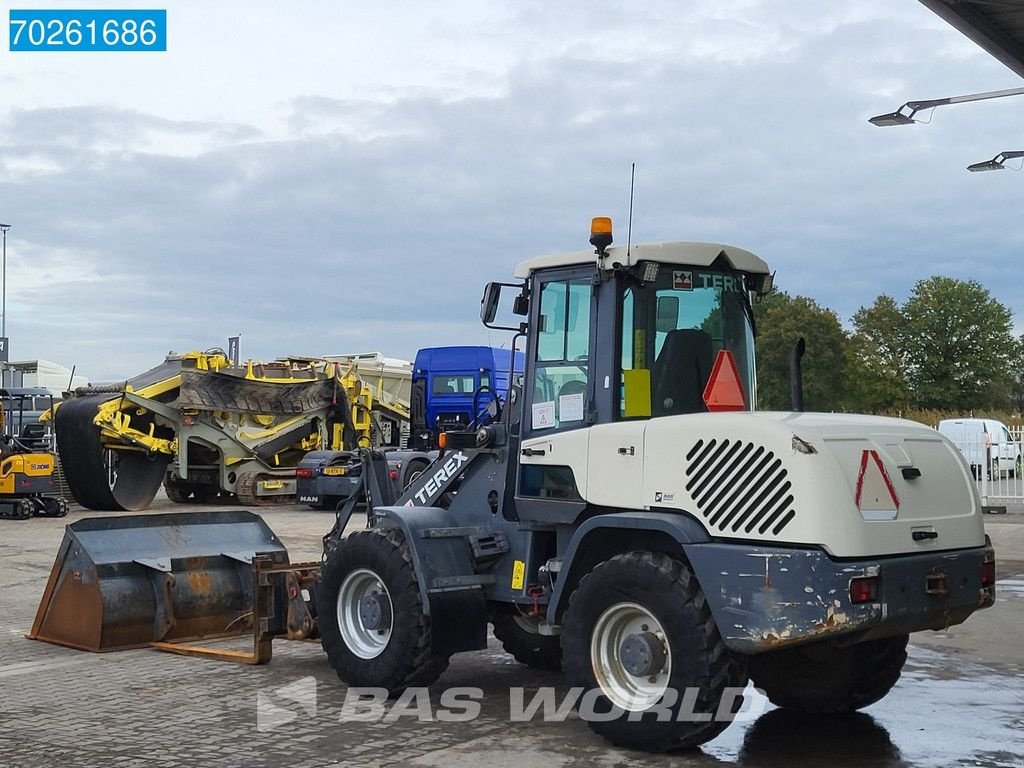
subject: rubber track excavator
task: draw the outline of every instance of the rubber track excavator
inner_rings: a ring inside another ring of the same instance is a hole
[[[247,506],[290,502],[295,492],[295,467],[306,452],[326,448],[344,450],[374,443],[383,419],[396,425],[389,433],[398,435],[397,425],[409,416],[399,403],[383,403],[346,365],[313,358],[287,358],[268,363],[250,361],[235,367],[220,350],[168,356],[162,364],[115,386],[80,388],[52,411],[58,450],[71,492],[80,504],[94,510],[144,510],[151,504],[162,482],[171,501],[215,502],[235,497]]]
[[[45,390],[30,390],[0,389],[0,519],[24,520],[34,516],[47,517],[62,517],[68,514],[68,504],[56,495],[54,479],[55,462],[50,443],[45,434],[45,426],[26,417],[26,402],[30,408],[36,394],[48,395]]]

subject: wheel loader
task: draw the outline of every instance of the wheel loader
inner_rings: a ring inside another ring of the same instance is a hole
[[[777,705],[818,713],[850,712],[885,697],[900,676],[910,632],[948,628],[994,602],[994,557],[970,471],[954,446],[936,431],[909,421],[860,415],[756,412],[753,298],[770,291],[772,276],[765,262],[746,250],[717,244],[671,243],[612,247],[610,220],[595,219],[590,250],[535,258],[517,266],[518,285],[488,284],[481,306],[483,324],[494,329],[502,289],[511,289],[520,323],[503,327],[526,336],[525,384],[494,422],[470,433],[445,433],[446,450],[392,505],[373,508],[368,529],[330,541],[318,591],[319,630],[330,664],[348,685],[400,690],[437,681],[453,654],[486,647],[488,623],[508,653],[531,666],[564,669],[568,684],[598,693],[591,728],[616,745],[655,752],[692,747],[712,739],[727,727],[740,702],[729,696],[752,680]]]
[[[192,638],[228,634],[250,618],[255,650],[242,661],[265,662],[275,635],[310,636],[313,616],[329,663],[347,685],[401,691],[437,682],[454,654],[486,648],[489,625],[506,650],[525,665],[563,670],[569,685],[586,691],[588,726],[615,745],[656,752],[699,746],[727,728],[749,680],[778,705],[812,713],[850,713],[884,697],[900,677],[910,632],[947,629],[995,602],[995,555],[982,523],[981,502],[964,458],[942,434],[914,422],[865,415],[757,411],[752,299],[771,291],[772,275],[764,260],[729,245],[685,242],[613,246],[610,219],[593,222],[589,250],[534,258],[517,265],[515,283],[489,283],[484,292],[480,314],[485,326],[525,337],[525,379],[478,429],[443,433],[438,458],[400,493],[391,484],[383,451],[361,452],[371,500],[366,529],[343,535],[354,505],[346,504],[324,542],[323,564],[291,565],[281,543],[257,517],[238,512],[83,520],[69,526],[29,636],[80,648],[107,650],[151,643],[188,653],[212,651],[175,646]],[[496,320],[504,296],[512,297],[510,321]]]

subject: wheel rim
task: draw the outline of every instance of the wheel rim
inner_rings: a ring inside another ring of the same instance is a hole
[[[533,620],[518,613],[514,613],[512,617],[515,624],[522,630],[527,633],[534,635],[540,635],[540,632],[537,620]]]
[[[388,618],[394,615],[390,595],[381,578],[374,572],[368,569],[357,569],[346,576],[339,590],[336,608],[338,625],[343,640],[351,652],[362,659],[376,658],[386,649],[393,629],[389,620],[386,627],[366,627],[359,609],[364,599],[374,597],[386,604]]]
[[[591,660],[596,680],[602,691],[614,705],[626,711],[643,711],[656,704],[668,689],[672,662],[671,651],[663,626],[649,610],[636,603],[620,603],[607,608],[596,621],[591,638]],[[621,657],[621,650],[626,639],[641,635],[654,635],[660,640],[664,657],[663,663],[649,674],[635,675],[628,671]]]
[[[408,481],[405,485],[405,489],[409,487],[424,473],[425,467],[417,464],[417,468],[410,472],[409,476]]]

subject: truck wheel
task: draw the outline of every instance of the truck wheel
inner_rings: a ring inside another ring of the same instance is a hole
[[[728,651],[713,619],[700,586],[688,565],[665,555],[651,552],[630,552],[600,564],[584,577],[571,597],[562,628],[563,665],[570,685],[584,688],[580,703],[592,699],[592,712],[581,712],[592,729],[616,746],[656,752],[695,746],[713,739],[731,723],[730,717],[715,717],[722,704],[730,714],[738,710],[746,680],[745,665]],[[708,720],[699,720],[690,713],[711,715]]]
[[[403,490],[408,488],[422,473],[428,465],[427,461],[419,460],[414,460],[409,462],[403,474],[402,485]]]
[[[318,591],[318,613],[321,642],[330,663],[340,678],[350,686],[386,688],[393,697],[409,686],[431,685],[447,667],[448,658],[432,655],[429,618],[423,613],[419,589],[408,546],[399,531],[375,529],[354,533],[342,540],[324,565]]]
[[[867,641],[847,646],[839,646],[832,642],[821,642],[786,650],[762,654],[750,658],[750,672],[754,684],[763,689],[773,704],[812,713],[843,713],[858,710],[882,699],[898,681],[907,656],[908,634],[894,637]]]
[[[514,605],[510,611],[503,611],[493,617],[492,622],[495,636],[502,644],[503,649],[521,663],[533,668],[555,670],[562,669],[562,654],[560,638],[556,636],[546,636],[539,633],[536,618],[523,615]]]

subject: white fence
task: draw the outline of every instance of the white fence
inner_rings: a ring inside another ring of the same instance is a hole
[[[1008,503],[1024,503],[1024,471],[1021,466],[1024,455],[1024,427],[1010,428],[1010,440],[1001,439],[997,440],[985,435],[977,439],[949,437],[970,465],[984,505],[988,506]]]

